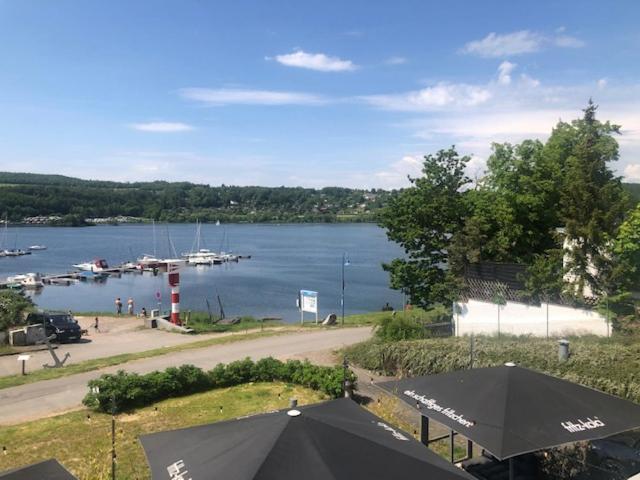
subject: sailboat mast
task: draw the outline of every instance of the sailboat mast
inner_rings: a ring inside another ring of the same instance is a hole
[[[152,219],[153,237],[153,254],[154,258],[157,258],[156,238],[156,234],[155,219]]]

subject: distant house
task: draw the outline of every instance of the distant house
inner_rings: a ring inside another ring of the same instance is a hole
[[[590,308],[578,308],[560,300],[545,302],[534,302],[527,298],[524,291],[524,277],[527,265],[503,263],[484,262],[468,266],[465,275],[465,292],[454,305],[454,318],[455,334],[459,336],[473,334],[501,334],[547,336],[559,336],[573,334],[591,334],[607,337],[610,333],[610,327],[607,318]]]

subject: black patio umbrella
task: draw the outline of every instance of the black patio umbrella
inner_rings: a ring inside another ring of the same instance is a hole
[[[56,459],[51,459],[44,461],[19,468],[6,471],[0,473],[0,479],[5,480],[41,480],[45,479],[50,480],[76,480],[76,477],[69,473]]]
[[[258,479],[265,480],[389,479],[414,477],[429,480],[452,480],[473,479],[469,475],[434,454],[409,435],[390,426],[349,399],[339,399],[320,404],[302,407],[297,410],[280,411],[195,427],[146,435],[141,437],[154,480],[180,478],[199,480],[215,479],[236,480]]]
[[[423,415],[443,424],[479,445],[501,460],[523,454],[575,442],[601,438],[640,427],[640,405],[602,392],[528,369],[507,364],[499,367],[481,368],[381,383],[381,387],[420,409]]]

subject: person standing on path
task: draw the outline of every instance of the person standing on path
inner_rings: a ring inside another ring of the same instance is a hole
[[[134,315],[134,302],[132,298],[130,296],[127,303],[128,305],[128,314],[130,315]]]
[[[99,332],[99,318],[95,316],[94,327],[95,332]]]
[[[116,311],[117,315],[121,315],[122,311],[122,302],[120,298],[121,297],[117,297],[115,301]]]

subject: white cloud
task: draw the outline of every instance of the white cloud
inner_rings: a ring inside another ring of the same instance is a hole
[[[597,85],[598,89],[602,90],[603,89],[607,86],[608,81],[606,78],[602,78],[597,81]]]
[[[231,88],[212,89],[202,88],[186,88],[180,90],[180,95],[186,99],[200,102],[210,106],[219,106],[233,104],[256,105],[319,105],[327,103],[327,99],[321,96],[313,94],[297,92],[243,89]]]
[[[575,37],[567,35],[561,35],[554,38],[553,42],[556,46],[564,48],[581,48],[585,46],[585,42]]]
[[[374,173],[375,183],[380,188],[385,188],[389,189],[406,187],[410,184],[408,177],[420,177],[423,164],[423,156],[417,155],[404,155],[401,159],[393,162],[386,169]]]
[[[407,63],[408,60],[404,57],[398,56],[392,56],[394,57],[390,57],[384,62],[388,65],[399,65]]]
[[[511,74],[517,65],[508,61],[503,61],[498,68],[498,83],[505,85],[509,85],[511,82]]]
[[[468,54],[473,54],[485,57],[492,57],[511,56],[538,51],[541,47],[543,42],[543,38],[540,34],[526,30],[505,34],[497,34],[493,32],[489,33],[485,38],[469,42],[463,47],[462,52]]]
[[[281,64],[286,66],[309,69],[319,71],[330,72],[353,71],[358,67],[352,61],[326,55],[322,53],[310,53],[298,50],[292,53],[279,55],[275,56],[275,60]]]
[[[368,103],[379,108],[389,110],[412,111],[420,111],[439,110],[454,107],[469,107],[478,105],[489,100],[491,94],[486,88],[478,86],[465,84],[453,84],[443,82],[420,90],[397,94],[387,94],[366,96],[361,98]]]
[[[476,55],[487,58],[504,57],[508,57],[536,52],[540,50],[546,46],[551,45],[562,48],[580,48],[584,46],[585,42],[573,36],[562,34],[563,30],[554,36],[549,36],[527,30],[523,30],[504,34],[498,34],[492,32],[482,39],[469,42],[462,47],[461,53]]]
[[[146,123],[135,123],[128,126],[135,130],[147,132],[162,133],[171,133],[188,131],[193,130],[193,127],[187,124],[178,122],[150,122]]]
[[[523,86],[531,88],[535,88],[539,86],[540,86],[540,81],[525,74],[521,74],[520,77],[520,82]]]
[[[624,174],[625,180],[633,182],[640,182],[640,164],[634,163],[636,164],[631,164],[627,165],[624,169]]]

